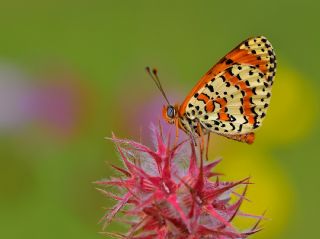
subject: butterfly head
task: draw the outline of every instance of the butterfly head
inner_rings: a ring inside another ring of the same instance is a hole
[[[162,94],[167,104],[166,106],[163,106],[163,112],[162,110],[163,118],[169,123],[173,125],[178,117],[177,111],[178,113],[178,105],[173,106],[173,105],[170,104],[168,99],[164,91],[157,73],[157,70],[155,69],[151,70],[149,67],[145,67],[147,72],[153,80],[158,88]]]
[[[177,113],[178,111],[177,112],[178,106],[176,105],[174,106],[170,105],[166,105],[168,106],[163,106],[162,114],[164,119],[170,124],[174,124],[176,119],[177,119],[178,115]]]

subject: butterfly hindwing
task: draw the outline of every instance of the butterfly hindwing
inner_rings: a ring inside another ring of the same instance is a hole
[[[180,115],[184,115],[190,120],[200,122],[205,129],[221,134],[227,135],[248,134],[260,126],[268,108],[271,94],[271,88],[276,69],[276,61],[274,52],[270,43],[265,37],[257,37],[246,40],[223,58],[203,76],[180,107]]]
[[[262,120],[266,114],[266,110],[269,105],[271,93],[271,85],[265,81],[264,76],[258,68],[246,65],[233,65],[215,77],[212,81],[208,82],[190,102],[186,109],[187,117],[193,120],[197,119],[203,127],[211,131],[223,134],[240,134],[249,133],[261,125]]]

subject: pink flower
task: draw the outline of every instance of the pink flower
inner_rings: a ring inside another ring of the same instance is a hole
[[[98,181],[98,185],[108,187],[112,186],[119,189],[120,195],[116,195],[107,190],[99,189],[104,195],[117,201],[116,205],[108,211],[102,219],[105,228],[115,217],[121,211],[125,220],[131,226],[127,234],[104,232],[104,234],[117,238],[148,239],[210,239],[245,238],[262,229],[257,227],[262,217],[246,214],[240,211],[240,207],[243,202],[249,182],[249,178],[234,182],[226,182],[220,181],[218,173],[212,171],[221,160],[217,160],[204,164],[196,147],[187,140],[175,146],[170,143],[170,136],[164,137],[160,131],[154,129],[155,145],[155,150],[135,141],[119,139],[113,135],[112,140],[115,144],[124,164],[123,168],[113,166],[114,169],[121,173],[121,177]],[[238,216],[251,217],[259,219],[249,230],[241,231],[233,225],[233,219]],[[237,193],[235,188],[243,187],[242,193]]]

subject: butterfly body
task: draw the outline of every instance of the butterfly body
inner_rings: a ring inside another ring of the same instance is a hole
[[[211,132],[236,140],[251,144],[254,140],[254,131],[261,126],[263,120],[270,102],[271,90],[276,70],[276,59],[274,51],[269,41],[263,36],[250,38],[243,42],[224,57],[205,74],[191,91],[181,105],[170,106],[165,106],[163,110],[163,117],[170,123],[176,123],[177,126],[191,136],[198,136],[202,134],[207,134]]]

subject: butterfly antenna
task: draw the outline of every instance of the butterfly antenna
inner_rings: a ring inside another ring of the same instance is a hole
[[[157,72],[158,71],[154,68],[151,73],[150,67],[146,67],[146,70],[149,75],[153,80],[160,91],[168,104],[170,105],[169,101],[164,91],[159,78]]]

